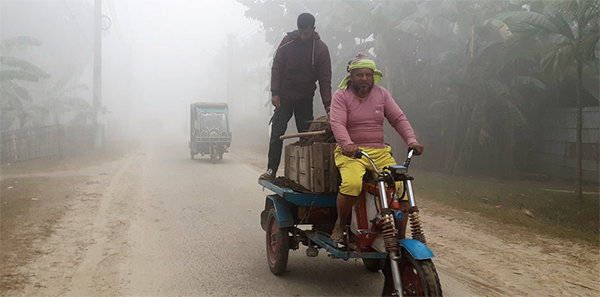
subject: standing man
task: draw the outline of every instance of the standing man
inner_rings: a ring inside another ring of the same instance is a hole
[[[388,90],[373,83],[380,81],[382,75],[372,60],[360,53],[349,62],[347,69],[350,74],[340,85],[338,90],[333,95],[330,118],[331,127],[337,142],[337,146],[334,152],[335,163],[339,169],[342,180],[336,202],[338,216],[331,235],[331,239],[337,242],[341,241],[350,214],[362,189],[362,181],[367,169],[372,168],[366,158],[359,159],[355,158],[358,149],[365,151],[373,160],[379,170],[387,166],[397,164],[391,154],[391,148],[384,143],[384,117],[399,134],[408,146],[415,149],[414,155],[420,155],[424,147],[418,143],[411,125],[403,112],[392,97]]]
[[[322,102],[328,114],[331,101],[331,63],[328,48],[315,30],[315,17],[309,13],[301,13],[297,19],[297,30],[287,33],[280,44],[275,54],[272,67],[271,87],[272,97],[272,103],[275,109],[271,122],[272,126],[269,146],[267,171],[261,175],[259,179],[275,179],[280,162],[282,152],[283,142],[279,137],[285,134],[289,119],[294,116],[298,132],[307,132],[310,126],[310,122],[313,118],[313,99],[316,88],[316,83],[318,79]]]

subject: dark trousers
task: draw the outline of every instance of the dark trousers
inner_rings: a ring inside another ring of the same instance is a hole
[[[289,120],[294,116],[296,125],[298,132],[307,132],[310,127],[310,123],[313,119],[313,104],[312,97],[309,98],[287,102],[282,101],[280,107],[276,108],[271,119],[272,124],[268,155],[268,169],[272,169],[275,175],[277,171],[280,163],[283,145],[283,141],[279,137],[285,134]]]

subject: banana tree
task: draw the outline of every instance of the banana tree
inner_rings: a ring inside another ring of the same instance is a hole
[[[510,149],[486,144],[490,141],[510,145],[512,130],[515,125],[522,125],[525,121],[521,112],[515,112],[519,107],[514,103],[515,99],[507,86],[511,81],[499,74],[509,66],[509,60],[504,58],[503,44],[510,34],[506,25],[494,18],[500,13],[513,9],[509,1],[455,1],[454,5],[447,8],[444,16],[453,26],[453,36],[461,46],[461,51],[448,56],[453,58],[459,67],[454,66],[455,72],[447,74],[448,88],[447,95],[448,105],[454,107],[448,137],[451,141],[449,157],[446,166],[449,171],[456,174],[469,174],[475,167],[491,160],[487,155],[506,155],[502,160],[497,160],[488,168],[496,168],[498,164],[513,164],[509,154],[503,153]],[[515,114],[522,118],[516,120]],[[500,113],[503,117],[494,117]],[[495,129],[498,127],[506,127],[503,129]]]
[[[582,196],[582,111],[581,98],[584,67],[589,66],[594,67],[598,60],[596,54],[598,50],[599,32],[600,2],[593,0],[563,0],[552,3],[551,9],[544,14],[528,11],[509,13],[501,16],[511,27],[513,34],[512,42],[516,45],[534,42],[548,42],[552,45],[546,48],[541,54],[540,63],[541,69],[548,74],[559,79],[574,74],[577,78],[576,98],[577,114],[576,153],[577,164],[576,189],[576,194],[581,200]]]
[[[15,129],[23,127],[29,124],[43,123],[44,119],[44,115],[48,113],[47,109],[35,103],[27,87],[22,84],[25,82],[37,82],[41,79],[48,79],[50,75],[35,65],[23,59],[18,58],[10,55],[14,50],[30,46],[38,46],[42,43],[34,38],[23,36],[16,37],[5,39],[0,42],[0,87],[2,114],[2,130]]]
[[[65,70],[63,75],[59,79],[55,81],[46,89],[45,94],[46,99],[41,103],[51,112],[52,122],[55,124],[62,124],[71,119],[66,117],[71,112],[71,118],[76,117],[86,119],[84,123],[91,119],[94,112],[91,105],[82,97],[75,95],[77,91],[87,91],[88,87],[87,84],[73,84],[75,73],[73,66]]]

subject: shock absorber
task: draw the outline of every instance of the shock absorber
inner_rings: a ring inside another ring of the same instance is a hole
[[[399,249],[399,245],[397,237],[397,231],[395,227],[394,217],[390,209],[386,209],[382,211],[382,218],[381,222],[382,232],[386,249],[391,255],[395,255],[397,258],[397,252]]]
[[[419,211],[415,206],[410,214],[409,212],[409,218],[411,229],[412,238],[421,242],[426,245],[426,241],[425,236],[422,230],[421,221],[419,215]]]

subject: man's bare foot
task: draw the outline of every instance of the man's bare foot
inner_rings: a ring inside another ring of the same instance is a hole
[[[330,238],[335,242],[341,242],[343,238],[344,226],[339,226],[342,224],[339,224],[336,222]]]

